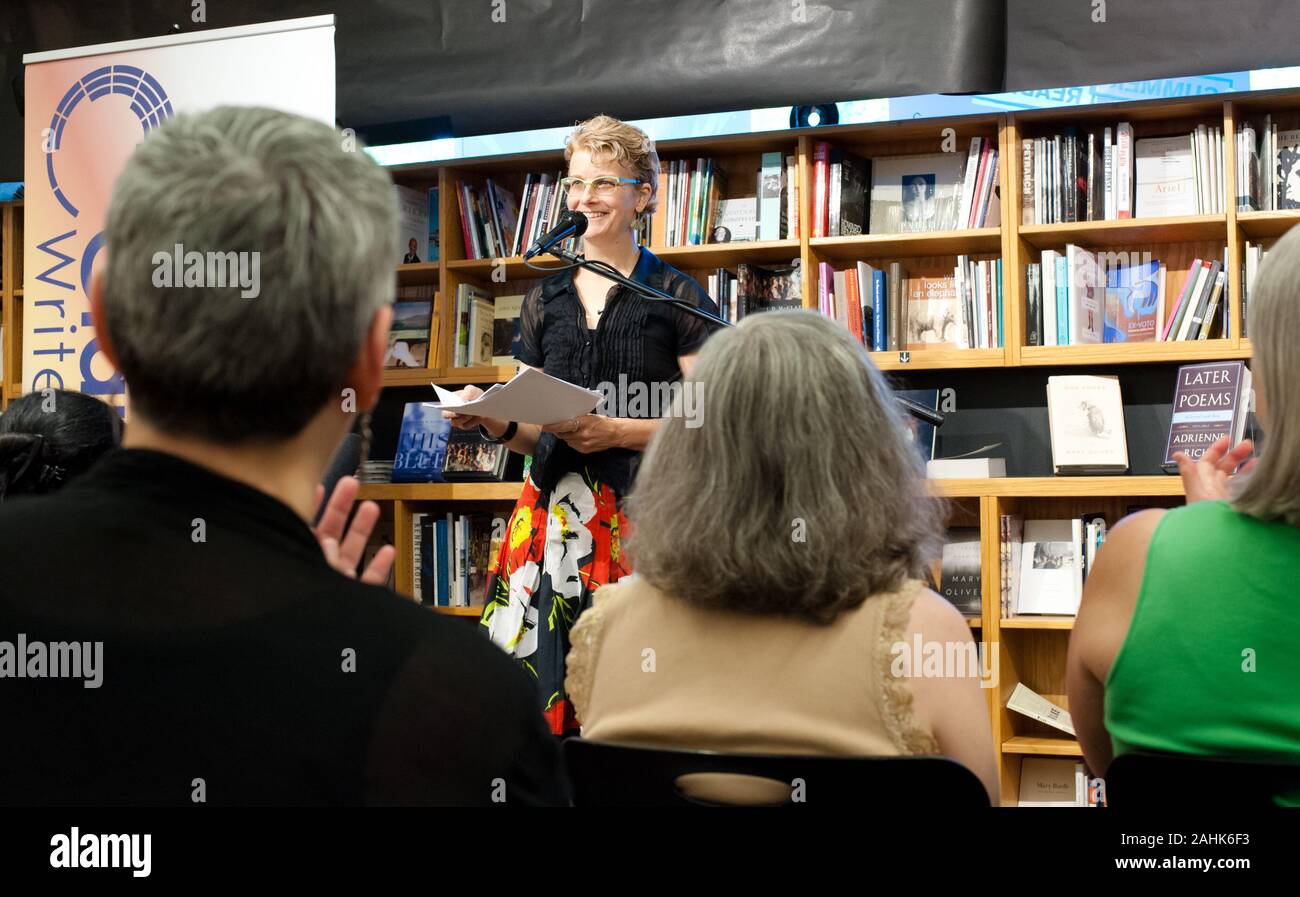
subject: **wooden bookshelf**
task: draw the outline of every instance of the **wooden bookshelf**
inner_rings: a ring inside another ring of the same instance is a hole
[[[796,156],[801,231],[795,238],[773,241],[650,248],[667,262],[696,277],[746,261],[769,265],[800,259],[804,308],[816,309],[818,265],[825,261],[840,269],[858,261],[943,267],[959,254],[978,259],[1002,258],[1003,348],[871,353],[876,366],[904,379],[912,372],[1022,372],[1026,376],[1044,376],[1043,368],[1166,365],[1252,357],[1251,340],[1241,337],[1241,269],[1245,242],[1276,239],[1300,221],[1300,212],[1236,212],[1232,136],[1239,122],[1281,109],[1300,117],[1300,90],[1148,101],[659,141],[661,159],[713,156],[729,176],[729,196],[745,195],[747,173],[765,151]],[[1101,508],[1121,516],[1130,504],[1176,505],[1182,501],[1182,483],[1173,476],[1029,477],[933,481],[932,488],[978,519],[985,584],[982,616],[969,624],[984,648],[999,651],[999,682],[987,691],[1004,801],[1017,800],[1021,756],[1080,757],[1078,743],[1005,710],[1006,697],[1019,680],[1065,707],[1064,660],[1073,619],[1027,618],[1000,619],[999,516],[1007,512],[1048,519]],[[1124,120],[1133,122],[1136,138],[1188,132],[1200,123],[1224,128],[1225,214],[1040,225],[1021,223],[1021,139],[1053,133],[1066,124],[1099,128]],[[1062,249],[1068,242],[1102,250],[1149,251],[1167,264],[1166,295],[1176,295],[1191,258],[1228,251],[1229,332],[1226,338],[1184,342],[1047,347],[1026,345],[1025,270],[1046,249]],[[870,234],[848,237],[809,237],[813,142],[823,140],[868,157],[940,151],[949,127],[962,153],[973,135],[998,141],[999,226],[919,234]],[[514,367],[455,368],[450,365],[455,293],[459,283],[472,283],[496,295],[520,294],[546,273],[526,266],[520,258],[470,260],[464,244],[455,187],[461,179],[480,187],[489,176],[517,193],[527,171],[558,171],[564,164],[559,148],[545,151],[393,167],[394,180],[412,187],[439,187],[440,256],[437,261],[395,267],[395,285],[435,285],[439,331],[426,368],[386,370],[383,383],[395,389],[504,382],[514,374]],[[521,491],[518,483],[365,486],[361,496],[382,502],[394,525],[397,590],[410,592],[410,515],[414,507],[455,509],[487,504],[507,512]],[[0,395],[5,403],[20,392],[22,310],[21,201],[0,208],[0,248],[6,261],[0,291],[5,333]],[[455,616],[474,619],[477,608],[446,609]],[[555,268],[556,260],[542,257],[537,265]]]

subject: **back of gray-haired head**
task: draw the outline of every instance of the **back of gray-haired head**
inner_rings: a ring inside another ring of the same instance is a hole
[[[328,400],[338,400],[373,315],[391,297],[397,239],[396,197],[388,174],[359,148],[346,149],[343,135],[321,122],[266,108],[221,107],[204,113],[178,115],[151,134],[137,148],[115,184],[106,227],[107,267],[103,293],[106,327],[129,387],[133,410],[172,432],[223,441],[286,438],[297,434]],[[204,270],[218,275],[229,260],[242,259],[259,280],[253,290],[209,276],[199,285],[186,286],[184,270],[159,271],[179,251],[218,260]]]

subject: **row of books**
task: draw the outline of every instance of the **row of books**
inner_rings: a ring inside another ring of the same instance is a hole
[[[1247,311],[1260,266],[1267,255],[1269,250],[1261,244],[1247,241],[1245,245],[1245,258],[1242,273],[1241,320],[1241,336],[1247,337]]]
[[[432,311],[437,306],[438,296],[432,285],[398,287],[384,365],[390,368],[423,368],[428,366],[430,346],[436,346],[438,337],[438,323]]]
[[[413,599],[423,604],[440,607],[481,606],[484,602],[489,567],[501,545],[504,527],[489,515],[415,512],[412,516]]]
[[[394,257],[400,260],[399,264],[412,264],[437,261],[439,257],[439,192],[437,187],[422,190],[398,184],[396,188],[399,212],[399,246]]]
[[[391,482],[398,483],[466,482],[486,482],[522,479],[522,456],[513,455],[504,444],[486,441],[477,430],[464,430],[453,428],[450,421],[442,417],[440,409],[421,402],[405,404],[396,450],[391,469]]]
[[[786,308],[800,308],[802,304],[802,280],[800,262],[796,258],[790,265],[766,266],[744,263],[737,265],[735,274],[725,268],[719,268],[707,276],[707,290],[718,306],[720,315],[733,324],[748,314]]]
[[[1300,130],[1279,131],[1271,115],[1266,115],[1261,128],[1257,130],[1252,122],[1245,122],[1237,134],[1236,202],[1238,211],[1272,211],[1300,208],[1300,192],[1294,178],[1300,171]]]
[[[1223,260],[1193,260],[1178,296],[1166,301],[1166,266],[1146,253],[1096,252],[1070,243],[1064,252],[1043,250],[1040,262],[1026,265],[1027,315],[1027,342],[1030,346],[1207,339],[1216,329],[1221,336],[1227,336],[1230,329],[1229,306],[1225,299],[1227,283]]]
[[[966,154],[954,152],[866,158],[820,140],[813,146],[812,237],[859,235],[863,233],[912,233],[996,226],[999,222],[1000,193],[997,188],[998,148],[990,138],[972,137]]]
[[[1002,515],[1000,522],[1000,558],[1001,574],[1000,609],[1003,618],[1025,615],[1058,615],[1071,616],[1077,614],[1084,584],[1097,552],[1106,537],[1106,521],[1103,513],[1096,512],[1069,519],[1024,519],[1018,515]]]
[[[1002,259],[975,260],[960,254],[952,274],[925,273],[911,276],[899,261],[881,269],[860,261],[853,267],[838,272],[827,262],[819,264],[818,305],[820,312],[844,324],[860,343],[872,351],[937,348],[990,348],[1003,346],[1002,295]]]
[[[1116,127],[1082,132],[1071,126],[1054,135],[1022,140],[1022,224],[1047,224],[1146,217],[1215,214],[1224,212],[1224,161],[1222,128],[1200,125],[1186,135],[1135,139],[1131,123],[1121,121]]]
[[[467,257],[471,259],[501,258],[518,256],[539,237],[555,226],[566,203],[566,193],[559,183],[562,173],[544,172],[528,172],[520,196],[488,177],[482,188],[460,181],[456,184],[462,231]]]
[[[798,198],[796,156],[770,152],[762,155],[754,186],[755,194],[727,198],[726,171],[713,159],[705,158],[661,161],[660,204],[661,231],[654,230],[662,246],[675,246],[798,238]]]
[[[1046,393],[1053,470],[1055,475],[1114,475],[1128,472],[1129,462],[1123,402],[1119,378],[1113,375],[1065,375],[1048,377]],[[1196,461],[1210,445],[1225,435],[1233,446],[1243,439],[1253,405],[1252,374],[1243,361],[1221,361],[1180,366],[1178,370],[1169,433],[1161,466],[1171,472],[1176,469],[1173,453],[1183,451]],[[1005,476],[1005,458],[985,458],[1000,463],[986,473],[970,472],[966,476]],[[907,396],[932,407],[930,401],[919,394]],[[933,432],[917,437],[933,440]]]
[[[456,322],[456,340],[453,349],[453,365],[457,367],[501,365],[512,365],[518,347],[520,315],[525,294],[494,296],[488,291],[469,283],[462,283],[457,286],[455,318]]]

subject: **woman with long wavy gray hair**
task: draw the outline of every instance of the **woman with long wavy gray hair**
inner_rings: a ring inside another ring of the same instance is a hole
[[[567,683],[586,739],[727,751],[859,755],[947,754],[977,773],[996,803],[996,772],[988,712],[969,626],[955,607],[921,584],[926,568],[941,553],[944,502],[932,496],[886,382],[845,329],[814,312],[799,311],[758,314],[709,340],[687,378],[705,412],[703,423],[676,415],[667,420],[650,444],[627,504],[631,527],[628,548],[638,576],[604,587],[574,629]],[[920,646],[935,646],[955,667],[940,669],[915,655]]]

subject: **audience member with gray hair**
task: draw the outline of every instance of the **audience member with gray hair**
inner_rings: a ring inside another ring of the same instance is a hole
[[[101,350],[128,381],[131,414],[122,447],[52,496],[0,506],[0,633],[24,632],[28,644],[61,642],[100,646],[104,660],[98,685],[0,677],[0,718],[24,736],[0,744],[0,802],[16,804],[290,804],[564,802],[557,749],[536,712],[530,682],[493,646],[452,620],[330,569],[309,526],[322,472],[342,436],[378,399],[390,320],[397,224],[396,199],[388,173],[324,124],[273,110],[229,107],[176,117],[145,137],[116,182],[106,224],[106,270],[91,286],[92,314]],[[183,273],[165,267],[193,257],[207,262]]]
[[[1143,751],[1294,762],[1300,751],[1300,656],[1294,648],[1300,631],[1295,592],[1300,573],[1300,400],[1295,395],[1300,373],[1300,229],[1292,229],[1272,247],[1256,278],[1247,311],[1256,412],[1267,439],[1257,460],[1248,461],[1254,448],[1248,439],[1232,449],[1223,436],[1197,461],[1178,453],[1187,505],[1172,510],[1150,509],[1129,516],[1114,526],[1089,572],[1078,617],[1072,632],[1067,663],[1069,709],[1090,770],[1103,776],[1115,754]]]
[[[651,442],[628,500],[629,552],[638,575],[601,588],[573,631],[566,678],[585,739],[733,752],[862,755],[947,754],[977,773],[995,804],[997,780],[986,697],[979,684],[980,666],[968,625],[956,608],[922,584],[925,569],[941,552],[945,507],[929,493],[921,464],[883,377],[844,328],[810,310],[753,315],[708,340],[688,376],[708,409],[705,425],[692,428],[682,416],[669,416]],[[935,646],[953,667],[924,662]]]

